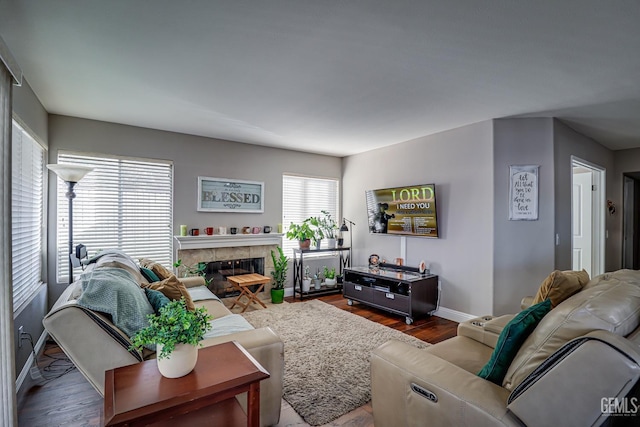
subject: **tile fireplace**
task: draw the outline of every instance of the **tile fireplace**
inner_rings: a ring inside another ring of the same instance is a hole
[[[233,289],[225,278],[234,275],[257,273],[270,277],[273,270],[273,263],[270,254],[271,250],[277,251],[277,246],[281,245],[282,234],[273,233],[263,234],[237,235],[174,236],[176,243],[175,260],[181,259],[183,265],[193,266],[201,262],[206,262],[205,277],[210,280],[209,288],[220,298],[234,295]],[[270,290],[271,285],[267,284],[265,288],[266,293]],[[178,271],[178,276],[182,275],[183,271]]]

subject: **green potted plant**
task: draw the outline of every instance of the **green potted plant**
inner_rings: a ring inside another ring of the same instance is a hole
[[[204,307],[197,308],[193,311],[188,310],[184,298],[169,302],[159,309],[158,314],[148,314],[149,325],[136,333],[132,339],[132,347],[140,351],[144,347],[155,345],[159,372],[167,378],[177,378],[188,374],[195,366],[197,359],[197,349],[205,334],[212,326],[210,322],[212,318]]]
[[[311,283],[311,278],[310,269],[308,265],[307,264],[304,268],[304,276],[302,282],[302,292],[309,292]]]
[[[336,271],[335,267],[334,267],[330,269],[326,266],[324,266],[323,269],[323,273],[325,280],[325,285],[328,287],[333,287],[335,286],[337,281],[336,276]]]
[[[297,240],[299,243],[300,250],[309,249],[311,240],[316,238],[315,232],[311,227],[309,219],[300,224],[291,223],[287,232],[286,237],[291,240]]]
[[[273,263],[273,270],[271,274],[274,281],[271,292],[272,303],[277,304],[283,302],[284,296],[284,287],[286,279],[288,267],[288,259],[285,255],[282,248],[277,246],[279,254],[278,257],[272,249],[271,251],[271,255]]]
[[[322,216],[316,217],[310,217],[311,224],[315,226],[319,235],[321,236],[321,239],[327,239],[327,247],[331,249],[336,247],[336,239],[338,228],[336,223],[332,216],[329,212],[325,210],[321,210]]]
[[[213,278],[206,279],[206,272],[207,262],[199,262],[191,266],[182,263],[182,259],[178,259],[178,261],[174,262],[172,267],[175,267],[178,272],[182,271],[182,277],[186,277],[199,276],[203,277],[207,286],[210,284]]]

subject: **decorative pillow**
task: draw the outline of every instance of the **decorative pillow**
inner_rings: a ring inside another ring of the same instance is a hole
[[[570,271],[572,270],[563,271],[555,270],[544,280],[539,289],[532,302],[533,306],[547,299],[551,299],[552,308],[554,308],[563,301],[581,290],[589,281],[589,276],[585,269],[581,271]]]
[[[161,264],[145,258],[140,258],[139,261],[140,266],[147,268],[153,271],[161,281],[173,276],[173,273],[162,265]]]
[[[187,308],[192,311],[196,309],[189,293],[183,283],[178,280],[175,275],[171,275],[170,277],[158,282],[151,283],[143,286],[147,288],[153,289],[161,292],[168,298],[172,300],[178,300],[184,297],[186,302]]]
[[[153,308],[154,312],[158,315],[160,309],[170,302],[169,298],[168,298],[161,292],[153,289],[147,288],[143,288],[149,302]]]
[[[523,342],[536,327],[540,321],[551,309],[551,300],[546,300],[522,311],[509,322],[502,331],[490,359],[477,375],[501,386],[501,384],[511,363]]]
[[[151,269],[144,267],[140,267],[140,271],[142,275],[146,278],[149,283],[157,282],[161,280]]]

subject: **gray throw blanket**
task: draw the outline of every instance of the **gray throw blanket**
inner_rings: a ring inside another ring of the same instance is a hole
[[[155,313],[144,292],[137,283],[132,275],[124,269],[104,267],[95,269],[81,275],[83,293],[77,301],[78,306],[110,315],[113,323],[117,327],[129,337],[134,336],[137,331],[149,325],[147,315]]]

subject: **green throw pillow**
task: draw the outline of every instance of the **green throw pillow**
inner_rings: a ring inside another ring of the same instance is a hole
[[[535,328],[540,321],[551,309],[551,300],[547,299],[522,311],[509,322],[502,331],[490,359],[477,375],[496,384],[501,385],[508,369],[514,357],[525,340]]]
[[[147,288],[143,288],[149,302],[153,308],[155,314],[159,314],[160,309],[170,302],[171,300],[165,296],[162,292],[153,289]]]
[[[144,267],[140,267],[140,271],[143,276],[151,283],[160,281],[160,279],[151,269]]]

